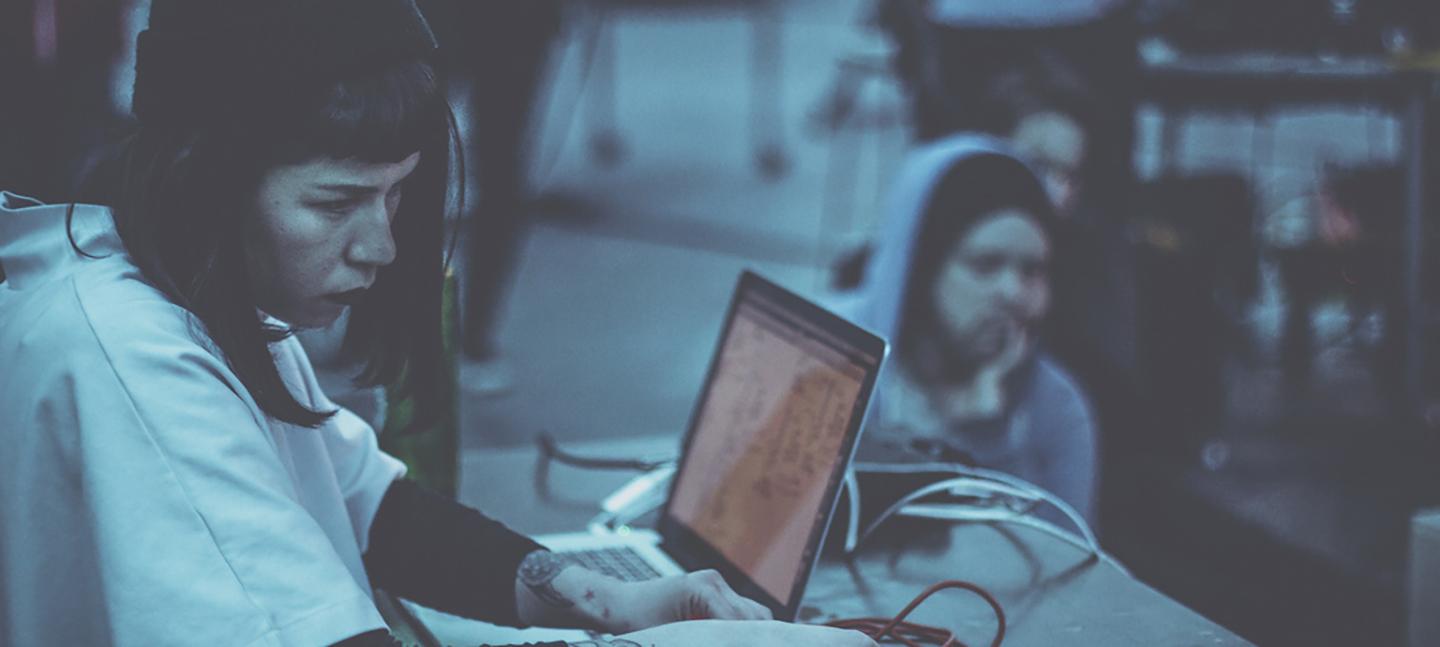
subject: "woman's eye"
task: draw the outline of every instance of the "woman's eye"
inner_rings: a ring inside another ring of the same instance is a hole
[[[321,210],[337,215],[347,215],[355,209],[356,202],[348,200],[343,200],[339,201],[331,201],[314,203],[313,206]]]
[[[979,275],[986,276],[991,275],[999,271],[1004,265],[1004,260],[994,256],[987,255],[969,259],[967,263],[971,271]]]

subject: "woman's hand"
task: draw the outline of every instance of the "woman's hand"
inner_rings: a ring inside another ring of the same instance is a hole
[[[827,627],[773,621],[768,607],[738,595],[715,570],[708,570],[638,582],[624,582],[575,565],[547,551],[535,551],[522,562],[517,579],[517,602],[522,620],[530,624],[557,626],[582,626],[620,635],[607,641],[588,641],[571,644],[577,647],[659,647],[695,645],[749,647],[815,645],[830,647],[875,647],[873,640],[858,632]]]
[[[1006,332],[1004,345],[998,355],[980,367],[967,387],[947,393],[942,401],[941,410],[946,422],[953,425],[979,419],[988,419],[1000,416],[1006,405],[1005,380],[1013,371],[1032,352],[1035,342],[1034,337],[1017,326],[1011,326]]]
[[[605,630],[615,634],[679,621],[710,619],[737,620],[771,620],[772,614],[768,608],[735,592],[715,570],[705,570],[686,574],[639,582],[616,583],[610,602],[611,616]]]
[[[877,647],[877,643],[860,632],[823,626],[794,624],[769,620],[763,621],[731,621],[702,620],[668,624],[615,637],[608,642],[577,643],[582,646],[641,647],[660,647],[704,645],[708,647],[783,647],[810,646],[833,647]]]
[[[707,619],[740,620],[767,620],[772,617],[769,609],[736,593],[716,571],[708,570],[638,582],[625,582],[586,569],[547,551],[535,551],[521,562],[516,583],[517,610],[522,622],[533,625],[588,628],[619,634],[677,621]]]

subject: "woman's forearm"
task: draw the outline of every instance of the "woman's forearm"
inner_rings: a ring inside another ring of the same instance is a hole
[[[618,618],[613,607],[620,590],[619,581],[588,570],[547,550],[537,550],[526,556],[518,568],[515,583],[516,608],[521,621],[529,625],[583,628],[615,632],[626,628],[617,626]]]

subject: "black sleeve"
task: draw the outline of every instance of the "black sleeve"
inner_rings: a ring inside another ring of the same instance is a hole
[[[514,589],[519,563],[530,553],[544,547],[476,511],[402,478],[389,487],[372,522],[364,562],[373,586],[439,611],[503,625],[519,626]]]
[[[402,647],[404,646],[385,630],[373,630],[347,639],[333,645],[332,647]],[[567,643],[559,642],[547,642],[545,643],[527,643],[523,645],[497,646],[483,645],[479,647],[567,647]]]

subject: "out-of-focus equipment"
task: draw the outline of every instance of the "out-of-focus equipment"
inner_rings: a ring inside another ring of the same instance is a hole
[[[1411,523],[1411,539],[1407,594],[1409,633],[1408,644],[1412,647],[1420,647],[1440,644],[1440,508],[1432,508],[1415,513]]]

